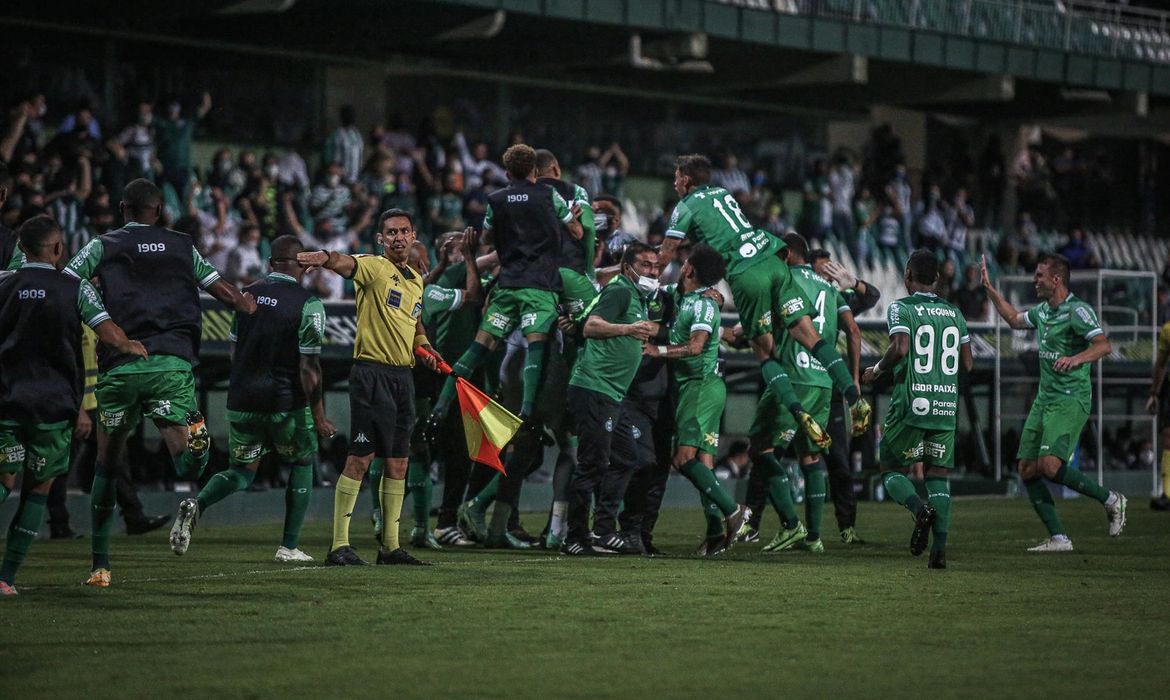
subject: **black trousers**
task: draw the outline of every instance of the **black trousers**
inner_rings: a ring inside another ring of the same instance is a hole
[[[853,482],[850,463],[850,435],[847,429],[845,417],[846,405],[840,395],[834,392],[831,409],[828,431],[832,439],[832,446],[824,459],[827,469],[829,481],[829,489],[839,529],[843,530],[855,525],[857,506],[856,495],[853,490]]]
[[[665,399],[626,402],[637,445],[638,467],[629,482],[625,496],[625,507],[619,517],[622,532],[629,536],[639,536],[644,545],[650,545],[671,470],[674,410],[672,403]]]
[[[460,412],[456,408],[448,411],[441,430],[442,439],[438,440],[433,447],[440,462],[444,465],[443,488],[442,500],[438,510],[437,528],[444,528],[456,525],[458,508],[464,501],[472,471],[472,462],[467,453]],[[481,467],[485,474],[476,491],[490,480],[492,471],[485,467]]]
[[[593,533],[601,537],[615,533],[617,512],[625,495],[627,487],[637,465],[637,445],[629,418],[624,416],[623,405],[602,393],[570,385],[567,403],[573,415],[575,431],[578,437],[578,463],[568,488],[568,541],[583,541],[589,534],[589,503],[595,492],[597,496],[595,510]]]

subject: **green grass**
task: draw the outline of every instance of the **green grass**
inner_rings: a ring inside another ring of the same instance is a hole
[[[1,697],[340,697],[438,698],[443,697],[753,697],[978,695],[1147,697],[1163,690],[1170,586],[1170,518],[1134,499],[1125,535],[1111,541],[1100,505],[1081,499],[1060,506],[1078,551],[1065,555],[1032,555],[1022,550],[1042,536],[1042,528],[1024,500],[961,500],[956,503],[947,572],[930,571],[907,551],[910,516],[892,504],[864,504],[858,521],[872,544],[848,548],[831,539],[823,557],[795,551],[764,556],[757,542],[710,561],[684,557],[569,560],[538,552],[442,552],[433,568],[297,569],[271,563],[280,526],[210,527],[197,532],[189,554],[179,559],[168,552],[164,533],[114,540],[114,586],[105,591],[82,587],[88,564],[86,542],[37,542],[19,579],[22,596],[0,601],[0,691]],[[658,535],[664,548],[681,553],[693,550],[702,521],[697,510],[665,512]],[[310,523],[304,545],[316,557],[327,547],[325,523]],[[365,522],[355,524],[356,544],[370,542]],[[541,516],[529,515],[526,522],[537,530]]]

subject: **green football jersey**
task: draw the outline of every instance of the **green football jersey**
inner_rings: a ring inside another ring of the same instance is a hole
[[[906,334],[910,336],[909,351],[894,368],[894,389],[887,421],[899,421],[918,428],[930,430],[955,430],[957,425],[958,399],[958,377],[960,365],[960,346],[970,342],[964,317],[956,307],[932,293],[919,292],[892,302],[887,309],[888,335]]]
[[[1092,389],[1090,364],[1084,364],[1070,372],[1058,372],[1053,369],[1054,361],[1077,354],[1088,348],[1093,337],[1104,334],[1093,308],[1070,293],[1063,303],[1054,308],[1047,303],[1043,303],[1029,309],[1025,316],[1028,324],[1037,331],[1040,363],[1040,380],[1038,401],[1058,395],[1075,397],[1087,411],[1091,409]]]
[[[821,336],[831,344],[835,343],[838,333],[838,316],[851,310],[848,304],[839,290],[815,272],[811,265],[790,266],[792,278],[804,294],[813,302],[816,313],[813,322]],[[793,384],[831,388],[834,384],[825,367],[789,334],[785,333],[779,347],[778,356]]]
[[[458,310],[462,306],[463,298],[463,289],[446,288],[436,284],[429,284],[424,288],[423,303],[423,319],[424,325],[433,321],[437,314]]]
[[[727,264],[727,277],[731,278],[740,272],[777,253],[785,247],[781,240],[764,231],[757,229],[750,223],[732,194],[722,187],[705,186],[692,191],[675,205],[666,236],[677,239],[689,238],[696,243],[707,243],[723,256]]]
[[[629,335],[610,338],[588,338],[574,366],[569,384],[601,393],[618,402],[623,400],[640,365],[643,343]],[[646,303],[634,285],[623,275],[617,275],[604,287],[591,308],[586,311],[587,316],[597,315],[607,322],[618,324],[630,324],[647,319]]]
[[[697,332],[706,331],[709,335],[700,353],[694,356],[675,360],[675,375],[679,382],[699,379],[716,374],[718,362],[719,344],[720,312],[715,302],[711,299],[702,295],[706,288],[686,293],[680,301],[675,320],[669,329],[668,340],[671,345],[683,345],[689,342],[692,335]]]
[[[583,232],[583,236],[580,242],[585,254],[585,274],[592,280],[596,280],[596,273],[594,263],[596,251],[596,232],[595,217],[590,198],[586,190],[579,185],[574,185],[574,195],[573,200],[570,204],[575,204],[581,207],[580,221]]]

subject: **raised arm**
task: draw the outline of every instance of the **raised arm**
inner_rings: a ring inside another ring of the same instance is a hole
[[[251,293],[242,293],[233,285],[221,279],[219,279],[206,288],[207,292],[226,306],[240,313],[251,314],[256,311],[256,302]]]
[[[467,227],[464,232],[461,246],[464,258],[466,271],[464,293],[464,303],[483,301],[483,289],[480,277],[480,270],[476,254],[478,250],[480,237],[478,232],[472,227]]]
[[[1020,330],[1027,329],[1031,327],[1027,320],[1026,313],[1018,310],[1013,306],[1006,299],[990,281],[985,256],[981,260],[981,273],[983,285],[998,314],[1006,321],[1011,328]]]
[[[321,251],[311,251],[299,253],[296,258],[300,264],[309,267],[318,267],[332,271],[348,279],[353,277],[357,266],[356,257],[332,251]]]

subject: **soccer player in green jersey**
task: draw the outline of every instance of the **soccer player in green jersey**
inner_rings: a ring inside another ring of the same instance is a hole
[[[1037,330],[1041,373],[1038,395],[1032,403],[1024,425],[1018,454],[1020,473],[1034,508],[1049,532],[1049,538],[1028,550],[1039,552],[1073,551],[1073,547],[1058,516],[1054,500],[1042,478],[1047,478],[1102,502],[1108,516],[1108,532],[1113,538],[1120,535],[1126,522],[1126,497],[1097,484],[1079,470],[1069,469],[1067,465],[1077,446],[1092,404],[1091,364],[1111,353],[1111,346],[1092,308],[1069,291],[1070,269],[1068,261],[1061,255],[1042,256],[1034,273],[1035,290],[1042,303],[1022,312],[1013,307],[990,281],[985,258],[982,264],[982,282],[998,313],[1015,330]]]
[[[263,455],[274,451],[290,468],[286,494],[286,510],[282,542],[275,553],[276,562],[308,562],[314,559],[299,549],[300,532],[310,504],[314,462],[318,449],[317,437],[332,437],[337,430],[326,416],[322,396],[322,374],[319,358],[324,338],[326,313],[322,301],[300,285],[305,271],[295,257],[305,249],[296,236],[284,235],[272,241],[269,275],[244,288],[258,300],[255,314],[234,314],[231,327],[232,364],[227,402],[229,429],[229,468],[213,475],[195,498],[183,499],[169,537],[172,551],[179,556],[187,552],[196,522],[211,505],[252,486]]]
[[[765,470],[769,499],[782,521],[782,528],[763,551],[781,551],[796,546],[818,553],[825,552],[820,532],[824,502],[827,496],[828,475],[823,455],[826,450],[804,435],[797,436],[798,423],[785,409],[770,386],[762,396],[750,431],[754,455],[753,462]],[[806,297],[812,300],[818,316],[812,321],[821,337],[836,339],[840,325],[848,339],[850,372],[856,387],[860,361],[860,334],[849,305],[840,291],[817,273],[807,262],[809,247],[803,236],[791,231],[783,237],[787,250],[787,261],[796,285]],[[791,380],[798,399],[819,425],[828,425],[832,406],[833,385],[825,367],[787,334],[778,347],[778,357]],[[788,478],[778,458],[795,439],[806,487],[804,525],[797,518]]]
[[[678,388],[675,449],[671,463],[699,490],[708,529],[698,552],[710,556],[721,553],[732,546],[750,518],[750,509],[738,505],[719,483],[713,471],[721,421],[726,401],[726,386],[718,368],[720,316],[718,304],[704,294],[722,278],[726,268],[722,256],[711,246],[699,243],[692,250],[680,273],[679,287],[682,293],[676,317],[669,330],[669,345],[645,344],[644,354],[653,357],[666,358],[673,361]]]
[[[866,370],[863,379],[867,384],[892,371],[894,384],[892,400],[884,424],[878,459],[884,487],[891,499],[907,508],[916,519],[910,542],[911,554],[920,555],[934,535],[928,567],[946,569],[945,552],[951,509],[951,500],[948,473],[953,468],[958,406],[958,373],[971,370],[973,362],[965,319],[959,310],[932,292],[938,278],[939,262],[933,251],[914,250],[907,263],[904,279],[909,296],[893,301],[887,308],[889,343],[880,361]],[[919,462],[923,462],[927,500],[924,504],[906,474]]]
[[[862,398],[845,363],[832,344],[824,341],[812,322],[816,310],[795,284],[787,267],[779,256],[785,245],[766,231],[755,228],[743,213],[733,195],[723,188],[710,185],[711,164],[705,156],[687,154],[676,161],[674,188],[680,199],[675,206],[660,254],[663,267],[672,261],[682,240],[686,238],[709,244],[723,256],[727,264],[727,280],[747,338],[761,364],[761,371],[767,386],[772,387],[809,436],[822,447],[829,447],[830,439],[795,397],[789,379],[774,354],[782,332],[790,335],[825,367],[834,384],[850,404],[854,435],[860,435],[868,426],[872,412],[868,402]]]

